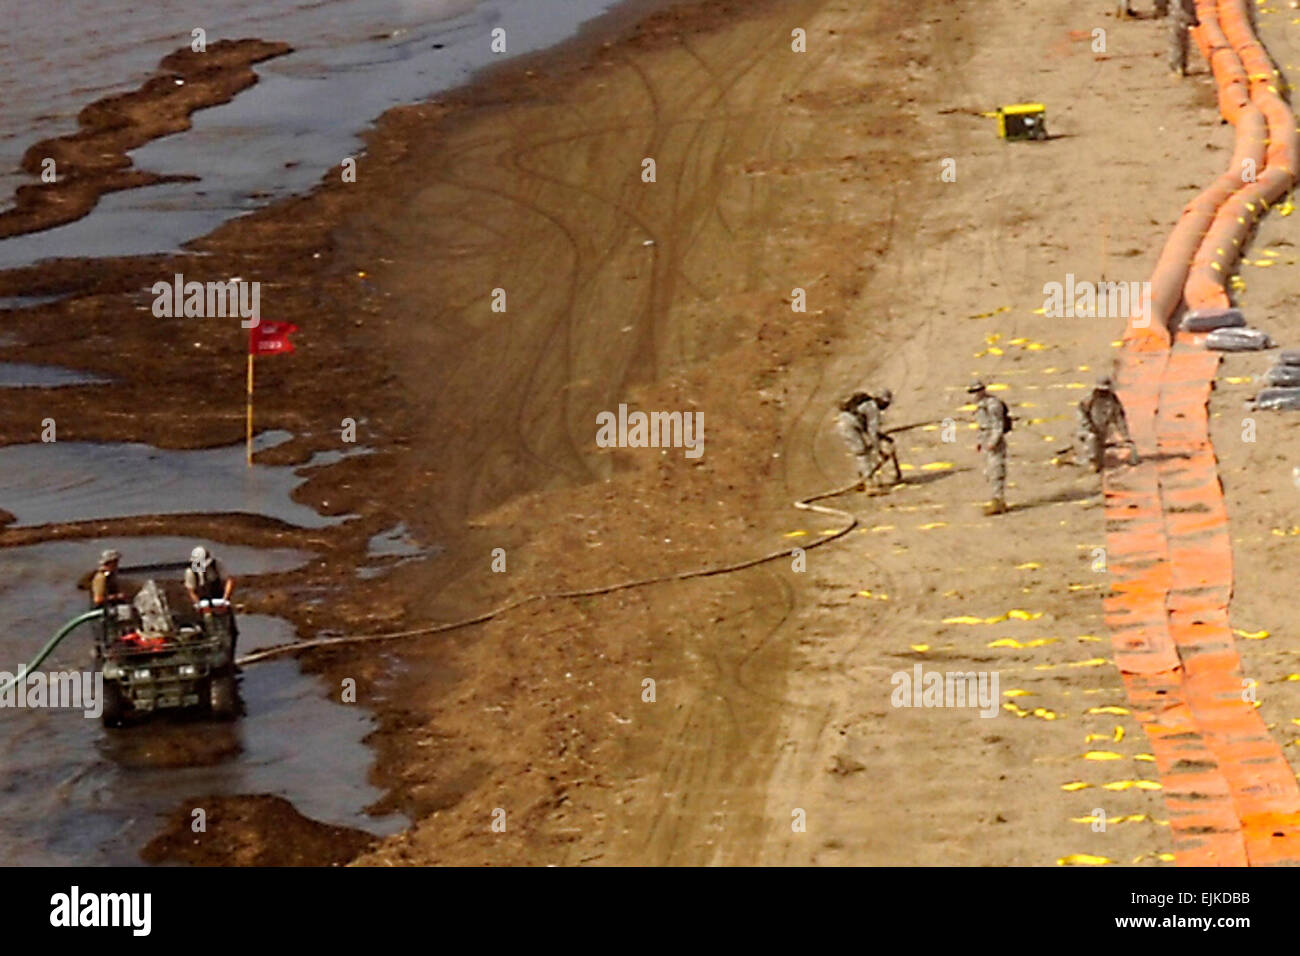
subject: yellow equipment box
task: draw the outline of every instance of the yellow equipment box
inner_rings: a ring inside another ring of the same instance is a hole
[[[996,114],[998,121],[998,131],[1000,138],[1007,140],[1022,140],[1027,139],[1042,140],[1046,139],[1046,130],[1045,105],[1037,103],[1022,103],[999,107]]]

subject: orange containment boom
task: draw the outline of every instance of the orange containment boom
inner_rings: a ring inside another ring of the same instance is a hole
[[[1295,185],[1300,149],[1294,115],[1279,94],[1280,77],[1254,33],[1244,0],[1198,0],[1194,40],[1210,65],[1217,86],[1220,113],[1235,127],[1235,145],[1229,168],[1187,205],[1163,248],[1153,273],[1150,322],[1139,311],[1131,318],[1119,364],[1120,389],[1143,463],[1105,475],[1108,558],[1113,588],[1104,605],[1117,661],[1135,714],[1150,739],[1170,813],[1177,860],[1181,865],[1234,865],[1300,862],[1300,791],[1293,771],[1257,713],[1251,682],[1243,676],[1227,612],[1234,584],[1227,516],[1208,424],[1208,398],[1220,357],[1203,349],[1203,335],[1175,331],[1173,324],[1184,302],[1191,310],[1228,307],[1226,281],[1259,218]]]

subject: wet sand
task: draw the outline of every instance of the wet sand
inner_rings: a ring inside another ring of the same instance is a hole
[[[694,863],[1051,864],[1072,852],[1159,866],[1169,842],[1158,791],[1102,785],[1155,777],[1109,656],[1091,550],[1105,540],[1095,478],[1051,463],[1081,389],[1108,368],[1123,319],[1066,322],[1037,316],[1043,284],[1072,274],[1141,281],[1190,189],[1216,175],[1229,150],[1201,78],[1172,85],[1159,63],[1161,24],[1113,20],[1063,3],[852,5],[820,0],[775,3],[716,0],[609,25],[557,54],[514,65],[459,94],[389,112],[375,127],[355,185],[337,183],[225,226],[182,256],[44,266],[0,275],[0,296],[63,293],[69,298],[6,315],[0,361],[62,365],[114,378],[112,389],[25,389],[0,409],[0,438],[32,443],[41,417],[56,416],[63,439],[198,448],[237,442],[242,426],[242,336],[235,323],[146,318],[149,284],[178,270],[197,280],[238,275],[274,283],[263,313],[301,325],[298,354],[259,364],[259,424],[296,437],[258,456],[266,464],[305,463],[314,452],[343,450],[339,423],[351,417],[370,453],[319,469],[293,495],[324,514],[357,516],[324,531],[247,518],[131,519],[96,523],[98,533],[179,532],[319,551],[322,559],[249,596],[250,609],[288,616],[301,634],[398,630],[478,611],[513,597],[742,559],[818,535],[823,525],[789,508],[792,498],[847,482],[852,467],[830,428],[833,400],[865,382],[894,388],[894,423],[965,417],[963,384],[976,374],[998,384],[1020,421],[1012,437],[1011,515],[982,518],[985,490],[964,420],[956,446],[920,429],[899,440],[909,482],[888,497],[848,499],[864,525],[843,544],[810,552],[807,572],[780,561],[734,575],[527,608],[448,636],[305,656],[330,684],[351,676],[376,715],[378,811],[401,810],[417,823],[359,856],[358,863]],[[971,711],[891,708],[891,675],[919,664],[946,671],[997,670],[1015,708],[990,721]],[[595,414],[619,405],[704,412],[706,454],[596,447]],[[282,815],[248,800],[237,827],[183,858],[194,863],[254,859]],[[1006,145],[971,111],[1024,99],[1047,101],[1053,141]],[[436,556],[359,580],[371,538],[401,523]],[[1268,607],[1281,587],[1262,576],[1243,588],[1243,609]],[[1080,821],[1097,807],[1135,820],[1099,834]],[[1092,734],[1112,736],[1116,762],[1083,761]],[[1234,498],[1232,521],[1265,522],[1256,497]],[[1274,725],[1300,707],[1278,672]],[[91,529],[6,529],[28,542]],[[1097,57],[1080,38],[1106,26],[1111,52]],[[806,29],[810,53],[791,52],[793,29]],[[956,157],[957,182],[940,179],[941,160]],[[807,312],[791,312],[793,289],[807,291]],[[657,182],[640,180],[644,158],[656,159]],[[507,312],[490,310],[495,288],[507,290]],[[492,572],[492,549],[505,549],[507,571]],[[1294,453],[1294,426],[1274,436]],[[1276,309],[1277,333],[1295,324]]]

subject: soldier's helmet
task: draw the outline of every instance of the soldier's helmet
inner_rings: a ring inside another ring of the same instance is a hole
[[[1112,376],[1103,376],[1097,380],[1097,388],[1108,391],[1112,391],[1114,388],[1114,382]]]
[[[971,394],[978,394],[982,393],[987,389],[984,383],[980,381],[976,381],[967,387],[966,391]]]
[[[120,561],[121,555],[117,550],[111,549],[102,551],[99,563],[101,567],[107,567]]]
[[[892,391],[887,388],[886,389],[882,389],[877,397],[877,403],[883,407],[889,406],[892,402]]]

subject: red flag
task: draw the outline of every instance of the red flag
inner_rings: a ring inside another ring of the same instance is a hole
[[[263,320],[256,326],[250,329],[249,351],[251,355],[279,355],[292,353],[295,349],[294,345],[288,340],[288,336],[299,329],[296,325],[285,322]]]

